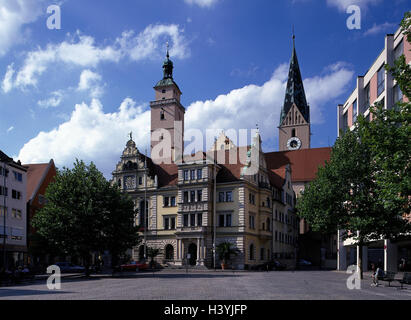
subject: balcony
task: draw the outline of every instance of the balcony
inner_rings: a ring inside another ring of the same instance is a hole
[[[188,212],[192,212],[207,211],[208,209],[208,202],[194,202],[192,203],[179,203],[178,206],[178,212],[184,212],[184,213]]]
[[[190,227],[192,226],[188,226],[186,227],[177,227],[177,228],[176,234],[185,235],[183,234],[201,233],[206,232],[206,227],[202,226],[196,226]]]

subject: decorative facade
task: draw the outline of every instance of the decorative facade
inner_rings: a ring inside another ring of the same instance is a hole
[[[285,170],[270,167],[266,161],[266,156],[262,151],[259,132],[254,138],[252,145],[245,147],[238,147],[222,133],[211,150],[193,155],[181,157],[184,126],[184,108],[180,102],[181,92],[172,77],[173,66],[168,54],[163,66],[164,72],[163,79],[154,87],[156,100],[151,103],[151,158],[141,154],[131,136],[113,173],[112,183],[131,196],[134,202],[137,214],[135,223],[141,227],[142,244],[132,250],[132,259],[138,261],[146,258],[146,246],[160,249],[160,254],[157,258],[157,263],[176,267],[184,265],[214,267],[214,248],[221,242],[232,242],[239,250],[239,254],[231,259],[233,268],[242,269],[264,263],[274,258],[281,259],[291,267],[295,265],[299,220],[294,211],[295,195],[291,185],[291,169],[289,165]],[[156,148],[166,138],[168,132],[171,139],[171,151],[158,154]],[[257,154],[259,160],[256,165],[257,169],[252,175],[247,174],[250,162]],[[246,155],[247,163],[241,163],[240,155]],[[221,263],[216,256],[216,267]],[[181,126],[176,129],[175,122],[179,122]],[[237,161],[229,161],[233,155]]]

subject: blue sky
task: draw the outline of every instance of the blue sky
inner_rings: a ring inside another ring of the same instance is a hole
[[[166,41],[170,41],[171,57],[175,64],[174,78],[183,92],[182,103],[186,108],[186,128],[254,129],[257,123],[262,133],[264,151],[275,151],[278,147],[278,129],[279,115],[284,98],[286,77],[292,48],[292,25],[295,29],[297,52],[312,117],[312,147],[332,146],[337,136],[336,105],[344,102],[355,86],[355,77],[365,73],[384,46],[384,34],[395,32],[410,3],[405,0],[174,0],[105,0],[61,1],[1,0],[0,5],[0,150],[26,163],[47,162],[52,157],[59,166],[70,166],[76,158],[92,161],[109,177],[127,141],[127,134],[132,130],[139,148],[143,152],[149,141],[149,103],[154,97],[153,86],[162,76],[162,63],[165,53]],[[361,7],[361,30],[349,30],[346,25],[347,15],[345,8],[353,3]],[[61,7],[61,30],[49,30],[46,25],[48,5],[59,3]]]

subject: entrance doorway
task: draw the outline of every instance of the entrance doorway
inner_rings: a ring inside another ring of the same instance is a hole
[[[188,248],[188,252],[190,255],[189,264],[193,266],[196,265],[197,257],[197,245],[193,243],[191,243]]]

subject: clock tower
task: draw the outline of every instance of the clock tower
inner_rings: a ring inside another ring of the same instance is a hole
[[[158,82],[154,88],[155,92],[155,100],[150,103],[151,111],[151,158],[157,164],[163,163],[168,164],[179,161],[183,153],[184,119],[185,109],[180,102],[180,98],[182,94],[178,86],[173,78],[173,63],[170,59],[168,48],[166,58],[163,64],[163,79]]]
[[[310,149],[310,113],[309,106],[307,103],[302,79],[297,57],[295,46],[295,37],[293,34],[293,50],[290,65],[287,85],[284,104],[281,112],[279,130],[279,151],[284,151],[304,149]]]

